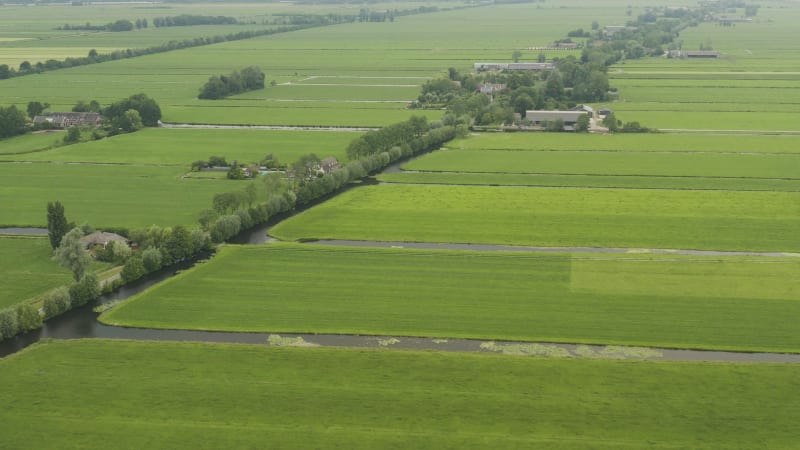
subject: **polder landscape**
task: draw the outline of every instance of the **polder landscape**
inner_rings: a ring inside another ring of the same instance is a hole
[[[371,449],[798,448],[800,437],[800,52],[795,40],[800,8],[797,0],[490,1],[437,0],[384,2],[0,2],[0,324],[0,448],[324,448]],[[73,111],[94,122],[59,127],[60,113]]]

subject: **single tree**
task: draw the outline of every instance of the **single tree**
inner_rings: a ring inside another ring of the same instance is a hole
[[[512,54],[512,60],[517,63],[522,56],[522,52],[518,50],[514,50]]]
[[[584,114],[579,117],[576,123],[575,127],[575,131],[578,132],[587,132],[589,129],[590,123],[590,119],[588,115]]]
[[[617,130],[619,126],[618,122],[614,114],[612,113],[607,115],[606,115],[602,122],[605,127],[610,131],[612,132],[617,131]]]
[[[68,232],[69,228],[63,205],[58,201],[54,202],[48,202],[47,209],[47,221],[48,235],[52,249],[56,249],[59,246],[64,235]]]
[[[66,135],[63,138],[63,142],[66,144],[76,143],[80,140],[81,134],[80,130],[77,126],[73,126],[68,128]]]
[[[54,259],[63,267],[69,268],[72,272],[75,281],[81,280],[91,262],[91,257],[85,249],[80,240],[83,235],[81,228],[76,227],[69,231],[62,239],[60,245],[55,252]]]
[[[38,115],[41,115],[43,111],[50,107],[49,103],[43,103],[36,101],[30,101],[27,106],[27,111],[29,118],[33,118]]]

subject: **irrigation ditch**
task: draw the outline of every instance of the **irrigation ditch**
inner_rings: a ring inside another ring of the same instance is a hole
[[[197,342],[254,344],[276,346],[389,349],[402,350],[460,352],[477,352],[548,357],[747,363],[800,363],[800,354],[720,351],[542,342],[497,341],[490,340],[423,337],[253,332],[237,332],[136,328],[105,325],[97,320],[102,311],[147,289],[207,260],[211,255],[205,254],[172,266],[160,269],[80,307],[45,321],[42,328],[0,342],[0,358],[17,352],[43,339],[117,339],[147,341]],[[571,247],[567,248],[506,246],[498,245],[323,240],[312,243],[326,245],[337,245],[493,251],[680,254],[714,256],[732,255],[793,257],[800,255],[784,253],[732,252],[689,250],[596,248]],[[266,223],[242,232],[227,242],[239,245],[263,245],[276,240],[269,236],[269,229],[277,223],[358,186],[378,184],[374,178],[368,177],[361,183],[351,185],[292,211],[276,216]],[[46,234],[46,228],[0,228],[0,233],[13,234]],[[399,172],[408,159],[396,162],[386,167],[381,173]],[[423,156],[426,152],[411,158]]]

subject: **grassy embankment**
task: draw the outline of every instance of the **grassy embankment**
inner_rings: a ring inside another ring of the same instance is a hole
[[[210,262],[157,286],[100,317],[103,322],[125,326],[243,331],[344,333],[348,334],[401,335],[595,343],[693,348],[719,348],[754,351],[800,351],[797,325],[784,319],[800,314],[800,285],[794,280],[800,261],[793,258],[717,257],[664,255],[544,254],[354,248],[288,244],[257,247],[226,247]]]

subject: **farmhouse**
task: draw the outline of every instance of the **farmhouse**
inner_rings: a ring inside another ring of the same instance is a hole
[[[507,88],[507,84],[484,83],[479,85],[478,90],[481,94],[491,95],[499,92]]]
[[[48,124],[57,128],[67,128],[73,126],[87,126],[98,127],[102,122],[103,118],[99,113],[89,112],[56,112],[43,115],[35,116],[33,120],[34,125]]]
[[[89,248],[95,246],[102,246],[104,249],[110,243],[114,241],[120,241],[129,244],[129,240],[124,237],[114,233],[104,232],[98,231],[85,236],[80,239],[81,244],[86,248]]]
[[[555,67],[555,63],[493,63],[483,62],[483,63],[474,63],[474,70],[478,72],[489,71],[500,71],[504,70],[517,71],[535,71],[550,70]]]
[[[569,109],[569,111],[586,112],[589,116],[590,118],[594,117],[594,109],[590,106],[581,104]]]
[[[631,26],[605,26],[603,29],[604,34],[608,37],[612,37],[617,33],[624,31],[637,31],[639,27]]]
[[[329,157],[322,160],[320,164],[320,170],[323,174],[327,174],[332,172],[340,167],[338,160],[334,157]]]
[[[537,126],[545,126],[550,122],[561,120],[564,125],[564,130],[573,131],[580,117],[590,114],[588,112],[580,110],[581,111],[554,111],[528,110],[526,113],[525,121]]]

